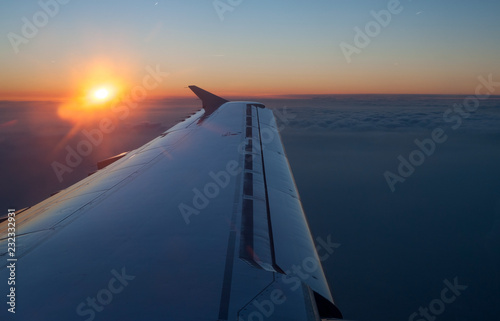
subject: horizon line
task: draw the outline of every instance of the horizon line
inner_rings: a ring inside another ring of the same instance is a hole
[[[431,93],[319,93],[313,94],[309,93],[291,94],[279,94],[245,95],[225,95],[216,93],[217,95],[229,100],[238,101],[242,101],[252,99],[292,99],[310,97],[333,96],[444,96],[442,97],[451,96],[475,96],[475,94],[453,93],[455,94],[445,93],[441,94]],[[19,97],[16,96],[12,97],[0,97],[0,102],[63,102],[71,100],[71,98],[65,97]],[[185,95],[163,96],[159,96],[154,96],[144,99],[144,101],[186,99],[194,99],[199,100],[195,95]],[[487,98],[500,98],[500,94],[497,95],[493,94]]]

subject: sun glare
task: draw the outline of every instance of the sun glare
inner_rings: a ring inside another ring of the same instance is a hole
[[[123,70],[115,73],[113,69],[113,64],[97,62],[88,64],[86,74],[78,74],[78,78],[75,82],[73,95],[65,101],[61,103],[58,109],[58,116],[62,119],[81,124],[95,122],[105,118],[111,118],[115,115],[112,110],[115,104],[119,102],[123,94],[128,88],[126,84],[128,76],[123,74]]]
[[[101,108],[116,98],[118,91],[116,86],[109,84],[105,84],[107,85],[93,86],[87,93],[87,107],[92,108]]]
[[[100,88],[94,92],[94,97],[99,100],[104,100],[108,98],[110,94],[108,90],[104,88]]]

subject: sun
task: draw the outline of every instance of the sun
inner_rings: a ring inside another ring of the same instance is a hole
[[[109,90],[105,88],[100,88],[96,90],[95,90],[93,94],[94,98],[100,101],[103,101],[109,98],[110,94]]]
[[[106,85],[102,84],[98,86],[95,86],[89,90],[88,89],[87,96],[87,102],[89,107],[97,107],[106,105],[115,99],[117,94],[117,90],[116,86],[106,84]]]

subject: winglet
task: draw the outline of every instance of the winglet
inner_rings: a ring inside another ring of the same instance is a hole
[[[230,101],[215,95],[196,86],[189,86],[189,87],[202,101],[203,107],[206,111],[208,113],[212,113],[218,108],[225,103]]]

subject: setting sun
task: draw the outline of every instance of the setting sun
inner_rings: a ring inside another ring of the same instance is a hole
[[[99,85],[93,85],[87,86],[86,93],[87,91],[86,98],[86,103],[87,107],[96,108],[100,108],[104,105],[106,105],[118,97],[120,91],[119,86],[116,85],[117,81],[111,81],[107,80],[105,84],[103,82]]]
[[[107,89],[103,88],[99,89],[94,92],[94,97],[99,100],[104,100],[108,98],[110,93],[109,92]]]
[[[89,76],[83,77],[86,80],[83,80],[76,91],[80,94],[75,94],[73,98],[61,103],[58,109],[58,116],[63,119],[76,123],[82,123],[91,122],[105,117],[109,117],[110,110],[114,104],[119,100],[125,87],[123,79],[106,74],[102,71],[104,67],[99,70],[94,69]]]

